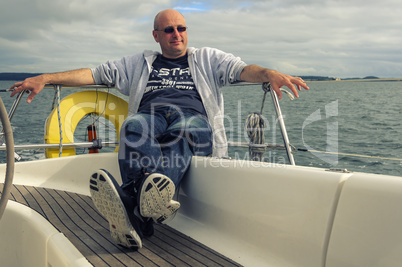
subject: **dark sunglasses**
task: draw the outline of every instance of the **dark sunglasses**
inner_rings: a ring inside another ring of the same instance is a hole
[[[166,34],[170,34],[174,32],[175,30],[175,28],[171,26],[168,27],[162,30],[155,30],[158,31],[162,31],[166,33]],[[176,28],[178,32],[185,32],[187,28],[188,27],[181,26],[180,26]]]

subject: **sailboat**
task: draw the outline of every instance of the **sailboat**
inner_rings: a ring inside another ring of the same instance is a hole
[[[75,155],[75,149],[80,146],[98,150],[101,146],[114,146],[116,142],[102,143],[95,139],[89,142],[75,143],[71,137],[74,125],[60,127],[59,121],[66,121],[67,115],[73,123],[86,114],[94,112],[112,121],[117,130],[121,126],[119,116],[124,115],[126,104],[106,93],[98,94],[93,108],[85,104],[92,93],[85,92],[60,101],[55,106],[46,123],[45,145],[14,145],[9,120],[19,100],[20,95],[8,114],[4,107],[0,109],[5,140],[1,148],[7,151],[7,163],[0,165],[0,172],[5,176],[0,203],[0,258],[2,266],[310,266],[399,266],[402,261],[402,210],[402,177],[354,172],[343,169],[330,169],[296,166],[292,154],[292,148],[288,139],[278,100],[272,91],[266,90],[271,94],[281,129],[284,143],[282,149],[286,150],[289,164],[280,164],[257,161],[207,157],[193,157],[190,168],[176,195],[181,207],[172,220],[164,224],[156,225],[155,236],[143,239],[143,248],[137,251],[129,250],[115,245],[109,235],[109,225],[96,209],[91,200],[89,190],[89,178],[97,169],[107,169],[121,184],[116,152]],[[14,163],[14,149],[46,149],[46,159]],[[59,91],[61,85],[55,85],[55,92]],[[260,148],[266,144],[250,144]],[[109,110],[99,108],[103,103]]]

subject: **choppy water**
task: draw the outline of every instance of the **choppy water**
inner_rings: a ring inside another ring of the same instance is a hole
[[[310,90],[301,92],[299,99],[291,101],[284,96],[280,102],[291,144],[298,148],[307,148],[311,150],[326,151],[393,158],[402,158],[402,129],[401,118],[402,82],[323,82],[323,83],[309,83]],[[354,171],[395,175],[402,176],[402,161],[397,161],[339,155],[328,155],[320,153],[313,154],[309,152],[296,152],[294,156],[297,165],[321,167],[326,168],[330,167],[343,168]],[[243,125],[247,115],[251,112],[260,110],[263,92],[259,86],[250,88],[225,88],[226,104],[226,111],[234,116],[241,105],[242,112],[241,119]],[[278,124],[275,119],[271,99],[267,97],[263,114],[269,122],[270,128],[266,130],[265,137],[267,143],[278,143],[282,142]],[[280,161],[280,157],[286,157],[282,151],[272,151],[268,156],[273,160]],[[241,99],[241,103],[229,103],[229,99]],[[237,149],[231,148],[232,155]],[[248,141],[246,137],[242,140]]]
[[[402,159],[402,131],[401,116],[402,82],[323,82],[309,84],[311,89],[300,93],[301,98],[291,101],[285,96],[280,102],[291,144],[298,148],[306,148],[310,150],[324,151]],[[229,141],[240,142],[248,142],[247,134],[244,130],[244,123],[248,114],[260,111],[263,93],[260,86],[244,86],[223,88],[225,100],[225,123]],[[32,144],[43,144],[44,123],[51,110],[54,91],[45,89],[31,104],[27,104],[24,98],[12,120],[15,144]],[[315,153],[297,151],[295,155],[296,164],[305,166],[347,168],[348,170],[402,176],[402,161],[350,156],[346,155]],[[282,144],[282,139],[272,106],[271,97],[267,95],[263,113],[268,127],[265,131],[265,142]],[[287,158],[282,150],[269,150],[265,155],[267,161],[282,163]],[[29,151],[17,151],[24,160],[31,160],[44,158],[43,150]],[[247,149],[230,147],[229,153],[232,158],[247,159]],[[9,93],[0,93],[8,109],[14,99],[9,97]],[[5,89],[12,85],[13,81],[0,81],[0,88]],[[62,95],[69,95],[73,90],[62,90]],[[4,156],[0,154],[2,162]]]

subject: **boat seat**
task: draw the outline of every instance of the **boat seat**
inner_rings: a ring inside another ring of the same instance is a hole
[[[178,199],[182,205],[180,212],[171,223],[173,227],[226,255],[237,262],[245,265],[256,266],[323,266],[331,227],[342,183],[351,174],[331,173],[323,169],[237,160],[194,157],[190,170],[181,187],[181,192]]]

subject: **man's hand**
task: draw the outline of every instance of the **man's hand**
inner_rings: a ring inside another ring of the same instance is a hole
[[[288,87],[298,99],[299,96],[298,93],[299,90],[300,92],[302,87],[307,90],[310,88],[305,84],[305,83],[302,78],[298,77],[294,77],[289,75],[283,74],[279,72],[272,70],[271,70],[269,74],[269,78],[268,78],[272,88],[276,93],[277,94],[279,99],[283,98],[282,97],[282,93],[280,90],[281,87],[284,86]]]
[[[28,78],[21,82],[16,83],[10,87],[10,90],[13,90],[11,94],[11,98],[12,97],[18,93],[23,91],[25,90],[29,90],[30,94],[27,99],[27,102],[30,103],[37,94],[43,89],[47,82],[44,75],[35,76],[35,77]]]
[[[295,77],[281,73],[277,71],[268,69],[255,65],[247,65],[243,70],[241,74],[241,80],[248,82],[260,83],[269,82],[272,88],[276,93],[279,99],[283,98],[282,97],[282,93],[280,90],[281,87],[284,86],[288,87],[293,93],[297,97],[299,98],[298,91],[301,91],[301,87],[307,90],[310,89],[300,77]]]

